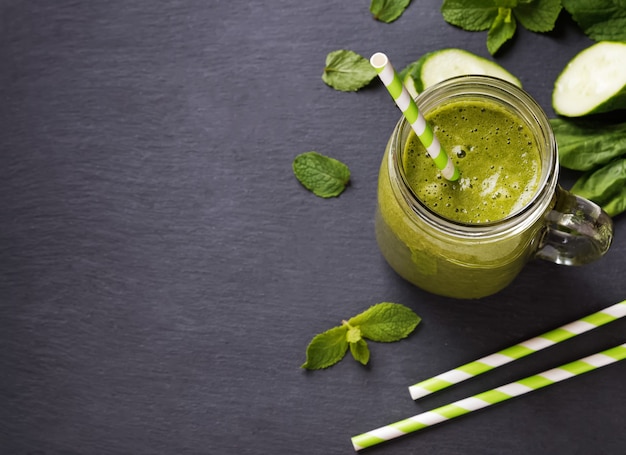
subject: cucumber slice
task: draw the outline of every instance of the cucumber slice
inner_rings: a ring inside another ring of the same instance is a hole
[[[626,43],[602,41],[592,45],[573,57],[555,81],[552,99],[553,108],[556,113],[564,116],[575,117],[626,108]]]
[[[497,63],[464,50],[455,48],[448,48],[425,54],[418,60],[408,65],[400,74],[406,87],[412,96],[437,83],[455,76],[466,75],[486,75],[500,78],[508,81],[521,88],[521,81]]]

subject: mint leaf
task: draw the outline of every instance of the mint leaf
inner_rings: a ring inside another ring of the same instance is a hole
[[[597,41],[626,41],[626,3],[622,0],[562,0],[562,5],[571,15],[588,37]]]
[[[495,1],[491,0],[444,0],[441,10],[444,20],[449,23],[468,31],[481,31],[489,29],[498,14],[498,7]]]
[[[355,342],[350,342],[350,351],[355,360],[359,361],[361,364],[365,365],[369,362],[370,354],[369,349],[365,340],[362,338]]]
[[[362,336],[373,341],[382,342],[394,342],[406,337],[414,330],[421,320],[412,310],[407,307],[400,304],[384,302],[373,306],[367,310],[352,318],[348,322],[350,326],[359,328]]]
[[[346,326],[337,326],[323,333],[316,335],[308,345],[306,353],[306,361],[301,367],[311,370],[327,368],[340,361],[345,355],[348,349],[348,343],[346,336],[348,329]]]
[[[512,10],[509,8],[499,8],[498,14],[491,27],[488,33],[487,42],[487,48],[490,54],[494,55],[504,43],[514,36],[516,28],[516,23],[515,19],[512,15]]]
[[[387,23],[393,22],[400,17],[409,4],[411,0],[371,0],[370,7],[370,11],[376,20]]]
[[[547,32],[553,30],[557,19],[562,9],[561,0],[533,0],[532,2],[520,4],[513,10],[515,16],[522,26],[533,32]]]
[[[367,59],[352,51],[348,50],[336,50],[328,54],[326,58],[326,65],[322,77],[323,81],[328,85],[340,91],[355,91],[363,87],[371,82],[375,78],[377,74]]]
[[[294,174],[301,184],[318,196],[324,198],[335,197],[343,192],[350,179],[350,170],[345,164],[337,160],[318,153],[314,151],[299,154],[294,160],[292,166]]]
[[[301,367],[312,370],[326,368],[333,365],[341,360],[349,348],[353,357],[365,366],[369,361],[370,353],[365,337],[373,341],[390,342],[397,341],[408,336],[420,322],[421,318],[408,308],[399,304],[383,302],[372,307],[347,321],[342,321],[342,325],[333,328],[314,337],[307,347],[306,355],[307,359]]]

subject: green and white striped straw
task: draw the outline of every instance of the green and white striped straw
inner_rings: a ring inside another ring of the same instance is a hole
[[[538,336],[495,353],[466,364],[418,383],[409,387],[409,392],[414,400],[474,377],[498,367],[546,348],[626,316],[626,300],[597,312]]]
[[[616,362],[626,358],[626,343],[561,366],[505,385],[437,408],[377,429],[355,436],[351,438],[354,449],[358,451],[381,443],[475,411],[527,393]]]
[[[370,59],[370,64],[376,71],[380,79],[387,89],[408,122],[444,177],[448,180],[455,181],[460,177],[460,173],[454,164],[451,158],[441,146],[431,127],[427,123],[418,108],[416,104],[402,83],[398,75],[389,61],[388,57],[383,53],[379,52],[372,55]]]

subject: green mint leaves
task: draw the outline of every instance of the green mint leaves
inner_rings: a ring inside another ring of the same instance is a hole
[[[509,8],[498,8],[498,13],[488,32],[487,43],[487,48],[490,54],[494,55],[503,44],[514,36],[517,25],[515,19],[512,15],[512,10]]]
[[[563,7],[568,11],[587,36],[597,41],[626,41],[626,5],[623,0],[562,0]]]
[[[561,2],[556,0],[535,0],[527,2],[519,1],[517,6],[513,10],[516,18],[524,28],[532,32],[537,32],[541,33],[553,30],[557,19],[562,9]]]
[[[382,22],[389,23],[394,21],[400,17],[409,4],[411,0],[371,0],[369,9],[375,19]]]
[[[498,14],[498,8],[493,0],[444,0],[441,11],[445,21],[468,31],[481,31],[488,30]]]
[[[481,31],[488,30],[487,41],[487,50],[493,55],[500,49],[502,45],[514,36],[518,22],[527,29],[533,32],[546,32],[552,30],[562,8],[560,0],[444,0],[441,11],[446,22],[469,31]]]
[[[349,168],[342,162],[314,151],[310,151],[297,156],[292,163],[293,172],[302,185],[316,195],[323,198],[337,197],[344,191],[350,180],[351,174]],[[344,49],[331,52],[326,56],[326,65],[323,72],[322,79],[328,85],[340,91],[355,91],[370,83],[377,75],[368,60],[353,51]]]
[[[293,171],[296,177],[304,187],[311,191],[318,196],[324,198],[337,197],[343,192],[350,180],[350,170],[345,164],[333,158],[326,156],[314,151],[309,151],[296,156],[292,164]]]
[[[487,49],[493,55],[515,34],[517,23],[532,32],[548,32],[552,30],[562,9],[566,10],[578,24],[585,34],[596,41],[626,41],[626,10],[623,0],[444,0],[441,11],[446,22],[468,31],[481,31],[488,30]]]
[[[348,329],[344,326],[338,326],[315,336],[309,344],[307,348],[307,359],[305,363],[302,367],[308,369],[322,369],[333,365],[343,358],[349,346],[347,335]]]
[[[306,361],[301,368],[312,370],[327,368],[342,360],[348,350],[357,361],[364,365],[368,364],[370,357],[370,352],[365,338],[378,342],[395,342],[407,337],[417,326],[422,321],[420,317],[407,307],[396,303],[383,302],[372,306],[365,311],[342,323],[343,324],[315,336],[309,344],[306,353]]]
[[[337,160],[314,151],[310,151],[299,155],[295,158],[292,165],[294,174],[303,186],[318,196],[324,198],[337,197],[344,191],[350,180],[350,170],[345,164]],[[336,50],[328,54],[322,78],[326,84],[340,91],[355,91],[370,83],[376,76],[376,72],[365,58],[351,50]]]
[[[376,76],[376,72],[370,64],[368,60],[353,51],[344,49],[331,52],[327,55],[325,66],[322,76],[323,81],[328,85],[337,90],[346,92],[355,91],[369,84]]]
[[[421,319],[410,309],[400,304],[388,303],[381,303],[371,307],[364,312],[348,320],[349,325],[359,328],[362,336],[376,342],[394,342],[406,337],[413,331]]]

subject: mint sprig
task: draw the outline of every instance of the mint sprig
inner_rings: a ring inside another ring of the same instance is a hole
[[[355,52],[350,50],[341,49],[329,53],[326,58],[324,70],[322,76],[323,81],[328,85],[337,90],[346,92],[355,91],[369,84],[376,76],[376,72],[367,59]]]
[[[562,8],[561,0],[444,0],[441,9],[442,14],[446,22],[468,31],[481,31],[488,30],[487,41],[487,50],[493,55],[500,49],[502,45],[514,36],[518,22],[525,28],[533,32],[547,32],[553,29]]]
[[[357,361],[364,365],[368,364],[370,357],[370,351],[365,339],[378,342],[395,342],[407,337],[417,326],[421,322],[421,318],[410,309],[400,304],[385,302],[374,305],[363,312],[347,320],[342,321],[342,325],[335,327],[315,336],[309,344],[306,351],[306,361],[301,368],[312,370],[327,368],[342,360],[348,350]]]

